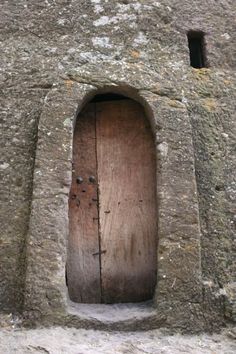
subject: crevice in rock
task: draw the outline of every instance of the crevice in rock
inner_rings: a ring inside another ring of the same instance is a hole
[[[34,177],[35,163],[36,154],[36,150],[38,139],[38,130],[39,122],[43,107],[43,102],[41,106],[38,110],[38,114],[37,114],[34,126],[34,142],[32,150],[32,158],[31,179],[31,186],[29,194],[30,194],[28,210],[28,220],[24,235],[25,235],[22,245],[22,252],[21,252],[19,261],[21,269],[22,287],[22,298],[20,308],[20,312],[22,313],[24,309],[25,293],[26,281],[27,259],[27,248],[28,234],[29,228],[30,218],[32,207]],[[41,98],[44,99],[46,95],[46,94]]]

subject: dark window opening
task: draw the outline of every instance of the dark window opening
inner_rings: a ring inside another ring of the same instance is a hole
[[[190,65],[195,68],[202,68],[207,66],[206,63],[205,45],[204,36],[204,32],[191,31],[189,32],[188,33],[188,42],[190,57]]]

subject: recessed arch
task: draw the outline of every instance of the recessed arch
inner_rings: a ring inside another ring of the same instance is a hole
[[[202,286],[201,279],[200,232],[192,140],[192,133],[188,115],[185,109],[174,108],[166,96],[151,93],[157,85],[157,79],[148,76],[142,71],[134,77],[127,74],[126,79],[122,82],[114,81],[109,77],[97,77],[97,67],[92,76],[91,72],[86,78],[86,82],[82,82],[84,73],[74,73],[65,80],[60,80],[47,95],[39,121],[37,150],[35,163],[33,197],[27,245],[27,265],[24,309],[38,321],[38,315],[62,324],[74,325],[80,328],[82,323],[86,326],[103,329],[127,329],[131,330],[151,328],[163,325],[163,318],[168,318],[167,326],[189,326],[189,321],[182,320],[193,314],[192,304],[188,302],[190,298],[196,299],[201,297]],[[150,123],[156,141],[158,218],[158,282],[153,301],[146,303],[130,304],[132,309],[127,315],[127,304],[115,305],[86,305],[73,302],[68,299],[68,289],[65,283],[65,267],[67,255],[68,228],[68,194],[70,190],[73,130],[78,112],[82,112],[85,105],[96,93],[108,92],[124,94],[141,104]],[[118,317],[114,318],[111,309],[117,309]],[[190,324],[190,328],[196,328],[195,319]],[[160,82],[160,92],[166,88]],[[181,307],[178,303],[186,303],[185,308]],[[93,311],[96,307],[99,317]],[[155,308],[148,307],[152,303]],[[111,324],[110,317],[115,320]],[[106,313],[106,320],[102,313]]]
[[[96,96],[115,95],[122,96],[125,98],[130,99],[137,102],[141,105],[143,110],[144,110],[145,116],[148,120],[150,124],[153,135],[155,135],[157,127],[160,128],[158,123],[157,118],[154,114],[153,109],[148,101],[140,94],[140,90],[138,90],[134,87],[126,84],[127,85],[121,84],[123,85],[106,85],[95,88],[90,90],[86,93],[81,101],[78,106],[76,113],[74,117],[73,126],[74,127],[78,116],[87,104],[93,101]]]
[[[107,87],[89,94],[84,100],[74,125],[72,182],[69,200],[69,230],[67,272],[68,289],[71,300],[76,302],[95,303],[133,302],[148,300],[153,297],[156,285],[157,273],[157,204],[156,181],[156,158],[155,141],[151,127],[150,116],[145,115],[149,107],[140,105],[137,93],[127,88],[125,92],[117,87],[115,90]]]

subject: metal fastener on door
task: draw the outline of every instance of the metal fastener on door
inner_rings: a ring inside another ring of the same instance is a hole
[[[83,182],[83,178],[80,176],[79,176],[76,178],[76,182],[79,184],[81,184]]]
[[[96,180],[94,176],[89,176],[89,182],[94,183],[96,182]]]

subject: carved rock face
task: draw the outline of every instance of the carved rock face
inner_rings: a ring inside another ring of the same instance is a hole
[[[1,176],[0,306],[1,310],[13,312],[25,310],[29,317],[40,317],[50,313],[55,318],[60,313],[66,313],[66,290],[64,278],[66,255],[68,191],[70,187],[73,122],[77,111],[97,93],[112,91],[138,100],[146,109],[156,141],[159,168],[157,172],[160,179],[159,214],[158,283],[155,300],[167,326],[197,330],[205,328],[209,330],[222,324],[225,320],[223,302],[227,304],[227,318],[235,319],[235,306],[231,289],[235,272],[235,246],[233,242],[233,209],[235,193],[235,157],[233,152],[234,132],[234,94],[235,80],[232,72],[235,65],[234,5],[234,1],[208,2],[200,0],[195,4],[187,0],[171,1],[79,1],[53,1],[37,2],[30,0],[23,4],[12,1],[1,3],[0,79],[3,85],[1,100],[1,135],[2,139],[0,168]],[[198,70],[190,68],[187,35],[188,30],[199,30],[205,33],[206,53],[210,68]],[[59,320],[65,324],[66,315]]]

